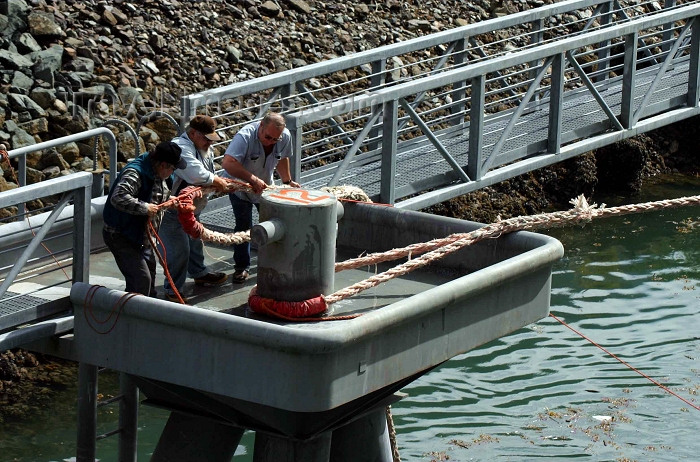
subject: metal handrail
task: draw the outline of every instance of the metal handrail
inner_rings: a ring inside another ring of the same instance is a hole
[[[15,149],[8,152],[10,158],[19,158],[20,166],[24,163],[26,167],[26,154],[51,148],[73,142],[99,136],[106,136],[109,142],[109,152],[110,164],[109,168],[110,180],[110,187],[116,176],[117,152],[117,142],[113,133],[106,126],[97,128],[77,133],[31,145]],[[24,184],[19,185],[24,187]],[[22,173],[20,168],[20,174]]]
[[[373,79],[369,90],[385,87],[386,59],[442,45],[452,46],[460,41],[482,34],[490,33],[501,29],[533,24],[533,32],[529,33],[534,42],[543,35],[536,25],[543,23],[544,19],[593,7],[603,15],[612,16],[623,9],[612,11],[613,0],[568,0],[497,18],[491,19],[436,33],[317,63],[253,79],[187,95],[181,98],[181,127],[197,112],[199,107],[220,103],[224,99],[230,99],[259,93],[269,90],[274,90],[271,100],[279,97],[288,99],[294,97],[294,92],[302,81],[365,65],[373,65],[372,75],[365,77]],[[589,18],[583,27],[588,27],[594,22]],[[262,107],[270,104],[269,100],[258,105]],[[625,13],[623,20],[629,20]],[[456,55],[465,52],[457,50]],[[289,112],[286,107],[282,112]],[[600,5],[608,6],[607,10]],[[216,118],[218,114],[210,114]],[[283,106],[288,105],[283,101]]]
[[[596,83],[591,81],[573,56],[574,50],[595,48],[597,44],[624,39],[625,56],[630,55],[632,46],[637,49],[638,36],[640,31],[662,27],[667,30],[666,25],[681,21],[687,21],[686,29],[693,23],[692,41],[698,42],[698,34],[695,19],[700,13],[700,5],[694,4],[672,9],[584,34],[521,50],[487,60],[474,63],[365,94],[348,97],[329,102],[325,106],[301,110],[286,115],[288,127],[293,133],[295,154],[292,159],[293,171],[303,181],[301,166],[304,130],[305,126],[354,113],[365,113],[378,106],[396,103],[410,96],[466,82],[485,80],[487,75],[494,75],[503,69],[519,69],[532,63],[553,62],[561,56],[568,56],[570,67],[566,72],[578,72],[579,82],[583,82],[605,110],[607,106],[597,90]],[[472,170],[466,172],[470,180],[480,181],[490,168],[495,168],[518,159],[510,157],[495,163],[496,155],[486,159],[483,146],[477,144],[469,144],[477,149],[468,151],[477,155],[479,160],[468,159]],[[686,98],[688,107],[693,108],[697,105],[697,77],[700,72],[696,53],[690,49],[689,90]],[[685,51],[689,50],[684,32],[660,55],[666,55],[661,71],[665,70],[670,62],[688,61],[686,57],[678,57],[676,52],[681,45]],[[622,85],[623,101],[632,105],[636,67],[625,65]],[[631,122],[620,124],[614,114],[607,109],[614,131],[624,131],[626,137],[636,133],[635,129],[644,108],[639,108]],[[537,105],[549,104],[551,114],[561,113],[562,98],[552,99],[548,98],[531,103]],[[483,111],[471,112],[471,131],[485,115]],[[559,142],[548,142],[546,153],[558,153],[561,147]],[[517,118],[524,108],[517,111],[504,111],[505,116]],[[390,114],[385,110],[382,123],[388,126],[392,123]],[[547,86],[546,91],[564,92],[563,83],[559,81],[560,88]],[[470,136],[479,139],[484,135],[477,129]],[[503,144],[504,138],[494,148],[494,154],[498,152]],[[391,145],[398,142],[395,137],[384,140]],[[561,139],[559,133],[550,133],[551,139]],[[472,93],[472,107],[479,106]],[[337,163],[339,168],[347,167],[346,161]],[[385,152],[391,152],[391,146],[383,146]],[[533,90],[526,88],[529,99]],[[440,151],[441,147],[434,142],[436,150]],[[555,100],[559,106],[551,106]],[[650,100],[648,95],[642,101]],[[360,133],[366,135],[367,129]],[[329,164],[322,168],[328,170]],[[657,76],[655,83],[662,77]],[[337,174],[332,181],[337,181]]]
[[[0,299],[4,296],[10,286],[14,283],[16,278],[52,229],[62,211],[72,202],[73,209],[72,214],[73,242],[72,249],[72,272],[71,283],[88,281],[89,271],[90,236],[91,222],[91,209],[90,204],[93,175],[89,172],[79,172],[66,176],[53,179],[0,193],[0,208],[8,207],[20,203],[26,202],[53,195],[61,194],[62,198],[36,232],[32,229],[33,236],[21,254],[16,260],[0,286]],[[0,326],[1,331],[32,320],[10,318],[13,325],[4,325]]]
[[[294,120],[297,126],[327,119],[362,109],[366,109],[390,100],[397,100],[433,88],[437,88],[489,74],[507,67],[512,67],[534,61],[541,61],[558,54],[592,45],[602,41],[625,36],[641,30],[691,18],[700,15],[700,4],[657,14],[655,16],[621,24],[579,36],[562,39],[552,43],[511,53],[506,56],[501,56],[434,75],[411,81],[374,92],[349,98],[344,98],[332,101],[320,111],[313,108],[291,113],[285,117]]]

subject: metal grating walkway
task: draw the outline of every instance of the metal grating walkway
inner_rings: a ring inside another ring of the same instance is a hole
[[[30,295],[21,294],[7,291],[0,300],[0,331],[10,327],[14,327],[58,312],[61,310],[52,309],[46,305],[50,301],[46,299]]]

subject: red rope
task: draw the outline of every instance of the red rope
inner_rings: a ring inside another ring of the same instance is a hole
[[[352,319],[360,316],[360,314],[342,316],[312,317],[312,315],[320,314],[327,310],[327,305],[322,295],[311,299],[296,302],[286,301],[281,301],[263,297],[257,294],[257,286],[254,286],[249,295],[248,304],[252,311],[288,321],[296,322],[327,321]]]
[[[148,232],[149,242],[163,269],[165,277],[166,277],[180,304],[187,305],[173,281],[167,265],[167,255],[165,247],[162,242],[150,219],[148,222]],[[163,254],[160,253],[154,240],[154,239],[161,244],[163,250]]]
[[[101,335],[109,334],[116,326],[120,315],[127,302],[132,298],[141,294],[131,292],[123,294],[111,307],[109,316],[103,321],[97,320],[92,309],[92,300],[99,289],[104,288],[103,286],[92,286],[86,294],[84,301],[84,316],[89,327],[95,332]],[[116,312],[117,316],[109,328],[105,331],[98,330],[91,322],[88,316],[88,312],[97,323],[102,324],[108,322]]]
[[[549,316],[553,318],[566,327],[578,335],[603,351],[638,374],[645,378],[670,394],[678,398],[690,406],[697,410],[700,410],[700,406],[694,404],[685,399],[668,388],[623,360],[585,335],[578,331],[556,316],[550,313]]]

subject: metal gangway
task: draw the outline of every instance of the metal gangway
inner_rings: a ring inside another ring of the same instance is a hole
[[[698,114],[698,2],[635,2],[576,0],[562,2],[298,68],[185,96],[181,103],[182,127],[195,113],[206,113],[217,119],[224,139],[219,146],[224,149],[240,127],[273,108],[284,113],[293,139],[293,176],[307,187],[348,184],[360,187],[374,200],[408,209],[417,210]]]

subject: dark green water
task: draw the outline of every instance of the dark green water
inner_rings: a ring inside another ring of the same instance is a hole
[[[403,390],[409,396],[392,407],[403,461],[451,460],[456,461],[523,461],[527,460],[662,461],[696,460],[700,449],[700,411],[661,389],[549,317],[460,357],[456,357]],[[700,407],[700,208],[686,207],[601,220],[584,226],[548,231],[565,245],[565,256],[554,268],[551,312],[634,367],[641,370],[693,404]],[[55,407],[44,409],[30,422],[0,424],[0,461],[68,461],[75,453],[75,389],[57,398]],[[700,178],[663,178],[647,188],[643,196],[622,198],[594,198],[611,206],[700,194]],[[165,412],[141,405],[139,428],[139,460],[148,460],[165,422]],[[253,434],[246,432],[233,462],[252,461]],[[116,461],[116,438],[98,442],[98,457],[103,461]],[[115,429],[117,414],[99,413],[100,431]],[[100,378],[101,392],[116,391],[114,375]]]

